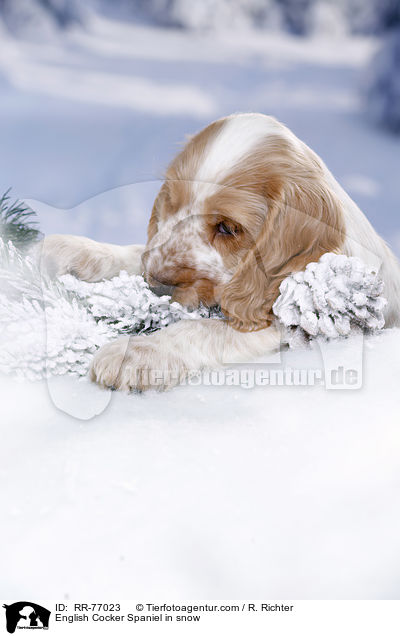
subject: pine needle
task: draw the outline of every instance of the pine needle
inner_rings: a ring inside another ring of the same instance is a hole
[[[34,211],[21,201],[16,200],[12,203],[9,194],[10,190],[7,190],[0,199],[0,236],[6,244],[9,240],[20,250],[26,248],[32,243],[41,239],[42,235],[37,227],[36,215]]]

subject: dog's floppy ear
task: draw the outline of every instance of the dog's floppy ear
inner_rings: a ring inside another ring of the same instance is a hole
[[[303,175],[295,181],[283,181],[278,194],[268,201],[268,213],[253,247],[246,255],[237,268],[231,280],[222,291],[221,308],[228,318],[232,327],[240,331],[253,331],[268,327],[272,319],[272,306],[279,293],[279,287],[283,279],[293,272],[303,270],[308,263],[318,260],[324,252],[338,251],[344,239],[344,224],[341,204],[335,193],[318,176]]]

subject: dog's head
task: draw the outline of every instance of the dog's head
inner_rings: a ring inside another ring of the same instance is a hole
[[[191,138],[168,168],[165,181],[154,204],[148,229],[148,241],[143,259],[146,276],[151,286],[166,293],[172,291],[173,299],[185,305],[196,306],[201,302],[209,306],[219,304],[235,329],[249,331],[267,327],[270,321],[272,305],[278,294],[281,281],[291,272],[302,270],[307,263],[318,259],[325,252],[338,250],[344,238],[344,224],[341,204],[326,182],[323,164],[311,150],[274,118],[258,114],[238,114],[216,121]]]

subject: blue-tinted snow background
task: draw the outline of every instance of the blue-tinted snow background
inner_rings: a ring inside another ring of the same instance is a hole
[[[400,137],[392,133],[400,127],[400,11],[398,0],[170,0],[99,2],[1,0],[0,13],[0,192],[12,186],[15,197],[35,200],[66,210],[98,195],[103,195],[66,215],[36,204],[44,232],[84,233],[94,238],[124,243],[144,241],[148,215],[164,169],[187,135],[196,131],[212,120],[235,111],[260,111],[278,117],[317,152],[396,251],[400,245],[399,197]],[[383,60],[374,61],[375,52],[392,39],[399,43]],[[109,189],[130,186],[104,195]],[[367,93],[372,78],[373,90]]]

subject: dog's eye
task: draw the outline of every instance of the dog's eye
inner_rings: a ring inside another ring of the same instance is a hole
[[[235,229],[231,227],[230,227],[225,223],[221,222],[216,225],[217,233],[225,235],[235,235]]]

